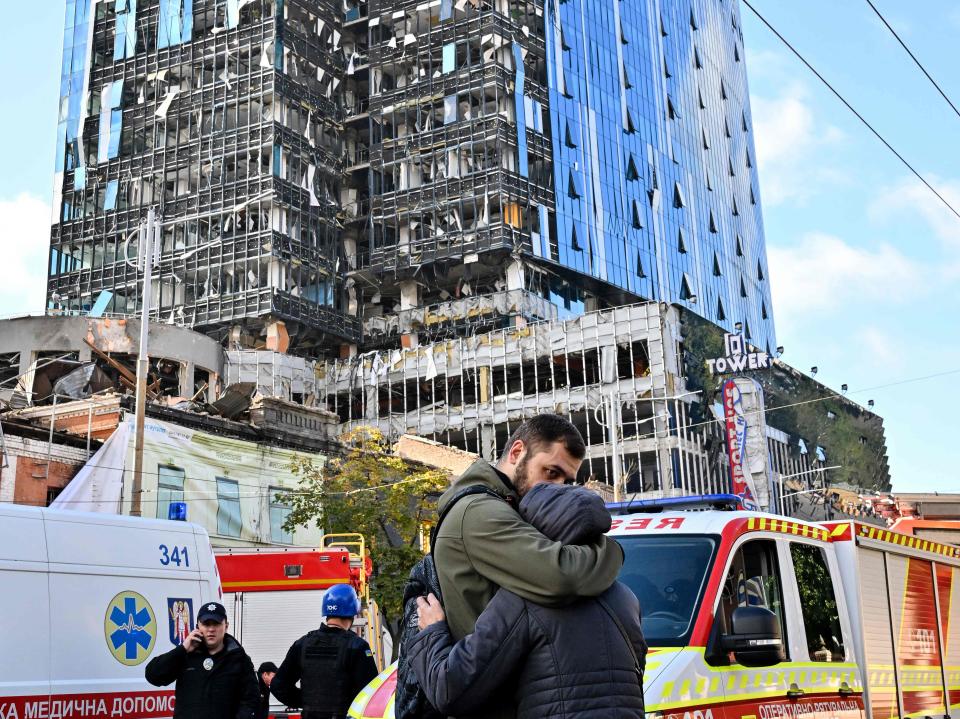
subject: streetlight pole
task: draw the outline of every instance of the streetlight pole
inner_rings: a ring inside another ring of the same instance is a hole
[[[160,225],[156,221],[155,211],[152,207],[148,212],[146,227],[141,227],[140,236],[141,240],[138,261],[143,271],[143,288],[141,302],[141,322],[136,381],[134,472],[131,496],[131,516],[141,516],[141,506],[146,392],[149,370],[148,338],[152,292],[152,270],[154,250]]]

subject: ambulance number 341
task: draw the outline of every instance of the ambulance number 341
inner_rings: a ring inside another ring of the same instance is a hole
[[[189,561],[188,550],[186,546],[178,547],[174,546],[171,550],[166,544],[160,544],[159,549],[161,554],[160,561],[161,565],[165,566],[172,565],[189,567]]]

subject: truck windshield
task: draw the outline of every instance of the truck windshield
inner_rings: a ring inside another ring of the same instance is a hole
[[[642,616],[642,627],[647,643],[653,647],[686,646],[702,595],[706,577],[713,556],[716,543],[713,538],[706,536],[616,536],[624,550],[625,558],[619,580],[628,586],[639,599]]]

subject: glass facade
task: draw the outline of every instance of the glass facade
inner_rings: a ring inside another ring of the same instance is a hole
[[[678,303],[732,331],[741,322],[744,334],[756,346],[770,350],[776,348],[752,131],[743,44],[737,2],[702,0],[653,4],[612,0],[545,0],[547,63],[556,209],[553,259],[567,267],[645,298]]]
[[[219,0],[68,0],[66,13],[48,299],[50,313],[88,313],[103,299],[107,315],[139,312],[142,292],[135,263],[137,231],[150,208],[162,219],[162,249],[153,274],[153,317],[224,336],[239,327],[244,337],[260,337],[276,319],[290,324],[294,350],[316,355],[339,353],[342,345],[381,346],[413,328],[420,341],[531,320],[563,317],[644,299],[678,303],[731,330],[737,325],[758,348],[775,347],[741,32],[736,0],[683,0],[657,4],[620,0]],[[439,306],[441,321],[408,323],[401,312]]]
[[[351,316],[340,248],[340,192],[343,176],[341,132],[344,73],[341,0],[67,0],[57,143],[54,210],[47,293],[50,314],[86,314],[94,311],[124,316],[141,312],[142,284],[136,261],[139,229],[152,209],[162,226],[150,293],[153,318],[221,335],[233,327],[256,337],[277,320],[290,324],[293,344],[318,352],[360,339],[359,321]]]
[[[91,17],[91,0],[67,0],[66,7],[62,62],[55,162],[55,189],[58,204],[65,171],[74,171],[74,181],[70,186],[77,191],[85,185],[86,175],[83,158],[79,150],[79,142],[87,109],[83,102],[86,90],[90,38],[92,30]]]

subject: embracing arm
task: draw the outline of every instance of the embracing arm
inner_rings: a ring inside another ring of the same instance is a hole
[[[512,676],[529,650],[528,619],[525,604],[521,598],[501,589],[478,619],[473,633],[454,644],[446,622],[440,621],[429,626],[414,637],[409,649],[409,661],[421,687],[432,705],[441,713],[449,715],[471,714],[489,704],[496,691]]]
[[[480,498],[470,502],[463,515],[462,537],[466,553],[475,570],[489,581],[535,603],[546,606],[563,606],[579,596],[598,596],[615,581],[623,562],[623,553],[618,543],[604,536],[596,543],[588,545],[564,545],[548,538],[524,520],[504,502],[493,499]]]

